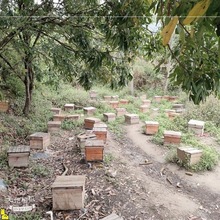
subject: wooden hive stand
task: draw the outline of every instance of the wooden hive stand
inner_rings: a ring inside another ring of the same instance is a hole
[[[64,114],[57,114],[53,116],[53,121],[60,121],[61,122],[65,120],[66,119],[66,115]]]
[[[67,111],[73,111],[75,106],[74,104],[65,104],[64,106],[64,110]]]
[[[61,127],[61,121],[50,121],[47,123],[48,133],[56,133],[60,131]]]
[[[140,108],[140,112],[145,113],[149,111],[149,105],[141,105]]]
[[[124,116],[126,113],[127,115],[127,112],[125,108],[118,108],[114,109],[116,110],[117,117]]]
[[[61,113],[61,108],[51,108],[51,110],[50,108],[51,112],[55,114],[56,115],[62,114]]]
[[[189,131],[193,131],[195,134],[199,135],[203,135],[204,131],[205,122],[204,121],[200,121],[191,119],[188,123],[188,129]]]
[[[85,118],[84,121],[84,127],[85,129],[89,129],[92,130],[94,126],[94,124],[102,122],[101,121],[101,120],[97,118],[89,117],[90,118]]]
[[[86,161],[96,162],[97,161],[103,161],[104,142],[103,140],[86,140],[85,145],[85,157]]]
[[[93,132],[96,136],[98,140],[103,140],[105,144],[107,140],[107,125],[104,123],[96,123],[98,124],[94,124],[93,131]]]
[[[86,140],[95,140],[97,138],[95,134],[91,131],[87,131],[84,133],[82,133],[77,136],[77,139],[81,153],[84,154],[85,154],[85,144]]]
[[[161,102],[162,98],[162,96],[154,96],[154,101],[157,102]]]
[[[47,148],[50,144],[50,134],[48,133],[38,132],[36,133],[35,133],[31,135],[30,136],[30,147],[33,149],[39,149],[46,150],[46,146]]]
[[[54,182],[51,186],[52,190],[53,210],[72,210],[84,208],[85,187],[85,175],[72,175],[68,176],[57,176]]]
[[[127,105],[129,102],[129,100],[125,99],[121,99],[119,102],[119,104],[123,105]]]
[[[136,114],[126,114],[124,115],[125,119],[125,123],[128,124],[138,124],[139,122],[139,116]]]
[[[123,220],[123,218],[114,213],[111,214],[99,220]]]
[[[146,105],[150,107],[151,103],[151,100],[142,100],[142,104],[146,106]]]
[[[152,134],[156,134],[158,132],[159,128],[159,123],[155,121],[145,121],[145,134],[152,135]]]
[[[96,109],[95,107],[84,107],[83,110],[84,110],[84,114],[87,115],[93,115],[95,113]]]
[[[0,112],[7,112],[9,108],[9,102],[7,101],[0,101]]]
[[[181,132],[171,131],[167,131],[169,130],[165,131],[164,132],[164,145],[171,144],[180,144],[181,140]]]
[[[202,154],[203,151],[199,149],[186,147],[181,147],[177,148],[177,155],[180,160],[184,163],[188,164],[189,165],[193,165],[199,162],[201,158]]]
[[[116,114],[114,113],[103,113],[104,121],[110,122],[111,121],[115,121],[116,117]]]
[[[30,146],[18,145],[20,146],[13,147],[9,147],[8,152],[7,150],[8,161],[9,167],[27,167],[29,163],[30,150]]]
[[[113,108],[115,109],[118,108],[119,104],[119,101],[109,101],[109,105]]]

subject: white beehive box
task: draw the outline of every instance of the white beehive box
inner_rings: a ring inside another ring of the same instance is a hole
[[[203,135],[204,131],[205,122],[204,121],[200,121],[191,119],[188,123],[188,128],[189,130],[194,132],[194,133],[199,135]]]

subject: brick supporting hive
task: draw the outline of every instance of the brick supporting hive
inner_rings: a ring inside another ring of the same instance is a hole
[[[7,101],[0,101],[0,112],[7,112],[9,108],[9,102]]]
[[[61,127],[61,122],[59,121],[50,121],[47,123],[48,133],[55,133],[60,131]]]
[[[66,111],[70,111],[74,110],[75,105],[73,104],[65,104],[64,107],[65,112]]]
[[[104,142],[103,140],[87,140],[85,143],[85,157],[86,161],[103,161]]]
[[[149,105],[141,105],[140,108],[140,112],[144,113],[149,112]]]
[[[125,123],[130,124],[138,124],[139,122],[139,116],[136,114],[126,114],[124,115],[125,119]]]
[[[54,182],[51,186],[52,190],[53,210],[70,210],[81,209],[84,207],[85,187],[85,176],[83,175],[72,175],[68,176],[57,176]]]
[[[94,124],[93,131],[93,133],[97,136],[95,137],[99,140],[103,140],[105,144],[107,140],[107,125],[104,123],[97,123],[99,124]]]
[[[167,144],[180,144],[181,140],[181,132],[171,131],[164,131],[164,142],[165,146]]]
[[[48,133],[38,132],[36,133],[35,133],[31,135],[30,136],[30,147],[33,149],[41,149],[45,150],[50,144],[50,134]]]
[[[84,128],[87,129],[88,129],[92,130],[94,126],[95,123],[100,123],[101,121],[101,120],[97,118],[93,118],[92,117],[88,118],[85,118],[84,121]]]
[[[145,134],[150,134],[148,135],[156,134],[158,132],[159,128],[159,123],[154,121],[145,121]]]
[[[61,108],[52,108],[50,109],[52,113],[53,112],[56,116],[57,115],[61,114]]]
[[[162,96],[154,96],[154,101],[157,102],[161,102],[162,98]]]
[[[104,121],[111,122],[109,121],[114,121],[116,118],[116,114],[114,113],[103,113]]]
[[[31,146],[27,146],[22,145],[14,147],[9,147],[8,152],[7,150],[8,161],[9,167],[27,167],[29,163],[30,147]]]
[[[84,133],[82,133],[77,136],[77,139],[80,150],[82,154],[85,154],[85,144],[86,140],[94,140],[96,139],[96,135],[92,132],[94,131],[87,131]]]
[[[118,102],[122,105],[125,105],[129,103],[129,100],[125,99],[122,99]]]
[[[126,113],[127,115],[127,112],[125,108],[118,108],[114,109],[116,110],[117,117],[124,116]]]
[[[93,115],[95,113],[96,109],[95,107],[84,107],[83,110],[84,110],[84,114],[87,115]]]
[[[113,108],[115,109],[118,108],[119,104],[119,101],[109,101],[109,105]]]
[[[188,129],[189,131],[193,131],[194,133],[199,135],[203,135],[204,131],[205,122],[204,121],[200,121],[191,119],[188,123]]]
[[[203,151],[195,148],[183,147],[179,147],[181,148],[177,148],[177,155],[180,160],[184,163],[188,164],[189,165],[193,165],[199,162],[201,158],[202,154]]]

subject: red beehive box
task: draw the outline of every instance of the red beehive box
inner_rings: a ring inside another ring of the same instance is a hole
[[[107,125],[104,123],[97,123],[99,124],[94,124],[93,131],[93,132],[96,136],[98,140],[103,140],[105,144],[107,140]]]
[[[164,144],[180,144],[181,140],[181,132],[171,131],[164,131]]]
[[[153,135],[151,134],[156,134],[158,132],[159,128],[159,123],[154,121],[145,121],[145,133],[148,134]]]
[[[104,142],[103,140],[88,140],[87,142],[86,140],[85,147],[85,157],[86,161],[103,161]]]

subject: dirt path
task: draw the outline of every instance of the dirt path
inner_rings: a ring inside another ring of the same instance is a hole
[[[220,167],[218,166],[215,171],[202,174],[195,174],[192,176],[185,175],[185,170],[175,165],[167,164],[165,161],[166,149],[155,145],[148,140],[151,138],[141,133],[141,124],[135,125],[125,126],[126,133],[124,138],[120,138],[118,146],[111,138],[109,145],[109,150],[112,154],[126,165],[126,170],[134,179],[139,180],[143,191],[143,196],[148,199],[145,201],[138,200],[140,206],[143,202],[147,207],[147,209],[152,209],[158,214],[154,219],[171,219],[180,220],[195,219],[220,220],[220,187],[219,174]],[[139,164],[144,162],[146,159],[153,162],[152,165],[140,166]],[[199,217],[194,219],[192,216]],[[144,220],[149,218],[140,218]],[[177,187],[178,184],[181,188]]]

